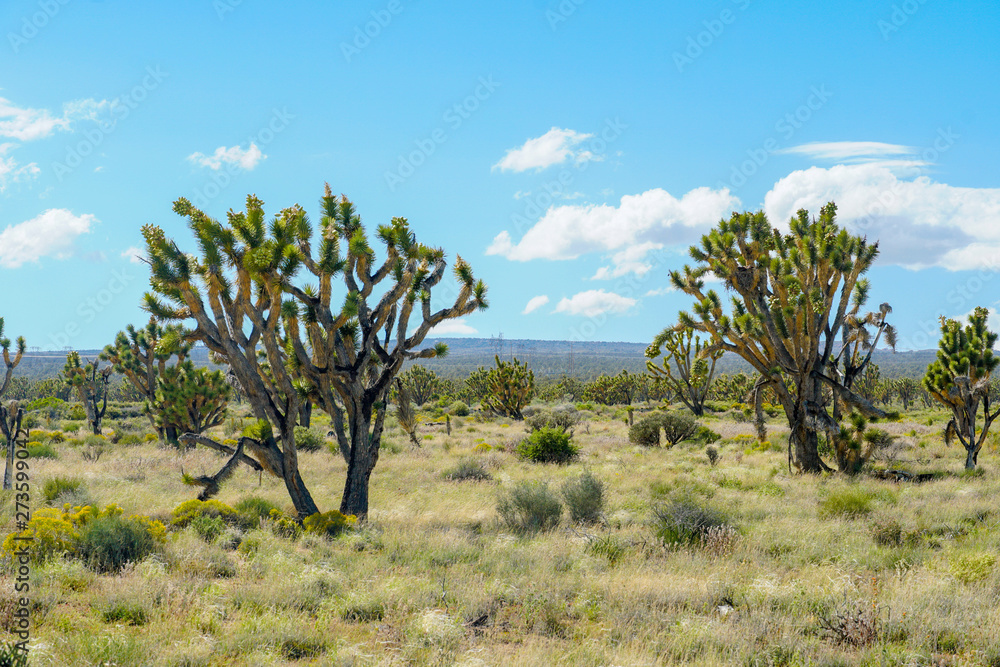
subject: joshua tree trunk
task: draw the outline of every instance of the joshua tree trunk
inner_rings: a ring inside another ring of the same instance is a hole
[[[17,438],[21,430],[21,421],[25,411],[19,408],[17,402],[12,402],[8,409],[0,405],[0,428],[6,444],[6,464],[3,482],[3,489],[8,490],[12,488],[13,466],[14,452]]]
[[[377,463],[385,415],[385,403],[379,400],[377,409],[373,398],[367,395],[352,401],[352,409],[348,410],[351,438],[351,447],[346,481],[340,510],[343,514],[354,515],[361,521],[366,520],[369,506],[369,492],[370,476]],[[375,410],[373,427],[373,410]]]

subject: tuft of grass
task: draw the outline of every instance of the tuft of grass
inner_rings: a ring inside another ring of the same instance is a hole
[[[43,486],[42,493],[47,503],[52,503],[60,496],[67,493],[76,493],[81,489],[83,482],[78,478],[70,478],[58,476],[47,480]]]
[[[490,481],[493,479],[491,474],[486,470],[484,462],[480,458],[467,457],[460,459],[457,465],[447,470],[443,474],[444,478],[451,481]]]
[[[857,486],[852,486],[830,490],[819,503],[819,516],[823,518],[840,517],[853,518],[869,514],[872,510],[872,503],[875,495]]]
[[[87,524],[81,532],[77,553],[90,568],[98,572],[119,572],[127,563],[138,562],[155,551],[155,541],[146,526],[136,521],[113,515],[106,515],[94,519]]]
[[[521,534],[550,530],[558,525],[562,512],[562,506],[557,496],[549,488],[547,483],[525,481],[517,484],[501,496],[496,507],[501,519],[508,529]]]
[[[689,546],[696,545],[710,538],[713,530],[727,526],[726,517],[720,512],[699,502],[690,496],[676,498],[653,509],[653,528],[655,536],[666,546]]]
[[[561,491],[572,520],[576,523],[595,523],[601,520],[605,502],[605,488],[603,482],[593,475],[589,470],[585,471],[575,478],[566,481],[563,485]]]

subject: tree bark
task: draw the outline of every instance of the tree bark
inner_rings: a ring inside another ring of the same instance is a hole
[[[366,521],[368,512],[370,476],[377,463],[384,415],[384,407],[380,409],[372,429],[372,411],[374,402],[369,396],[356,401],[352,409],[348,409],[351,437],[351,448],[346,481],[340,509],[341,513],[356,516],[359,521]]]
[[[965,469],[970,471],[976,469],[978,452],[976,448],[972,447],[973,448],[967,448],[967,457],[965,465]]]

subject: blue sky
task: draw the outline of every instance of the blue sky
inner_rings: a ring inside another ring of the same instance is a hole
[[[8,331],[43,349],[101,347],[126,325],[148,319],[138,306],[149,275],[135,259],[143,223],[159,224],[184,247],[196,248],[170,203],[182,195],[219,217],[255,192],[272,212],[299,202],[315,217],[324,182],[353,199],[368,227],[407,216],[421,241],[464,256],[490,287],[491,308],[436,332],[442,335],[649,342],[691,299],[668,289],[667,269],[683,266],[687,246],[733,210],[764,208],[775,224],[834,199],[845,226],[879,240],[883,253],[872,272],[871,306],[890,301],[902,348],[933,347],[940,314],[952,317],[998,302],[1000,251],[1000,133],[996,124],[1000,95],[1000,6],[992,2],[764,2],[745,0],[693,3],[580,0],[471,3],[406,1],[265,3],[258,0],[187,0],[154,4],[113,0],[7,0],[0,7],[0,305]]]

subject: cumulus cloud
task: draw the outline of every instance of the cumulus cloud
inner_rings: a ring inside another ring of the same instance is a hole
[[[50,256],[60,260],[72,255],[77,237],[90,232],[92,223],[98,222],[93,215],[87,214],[77,216],[67,209],[49,209],[33,219],[14,225],[9,226],[0,233],[0,267],[15,269],[29,262],[37,262],[43,257]]]
[[[556,305],[555,312],[592,317],[606,313],[619,314],[624,313],[637,304],[636,299],[622,296],[616,293],[599,290],[588,290],[577,294],[569,298],[564,298]]]
[[[457,319],[446,320],[440,323],[429,331],[429,335],[439,336],[453,334],[475,334],[479,331],[466,322],[465,318],[455,318]]]
[[[75,120],[99,120],[100,114],[109,112],[112,103],[107,100],[97,100],[90,98],[72,101],[64,104],[62,114],[57,116],[46,109],[37,109],[17,106],[6,98],[0,98],[0,137],[26,142],[41,139],[49,136],[58,130],[69,130]]]
[[[516,244],[506,230],[496,236],[486,252],[518,261],[526,261],[534,259],[569,260],[588,253],[612,253],[613,266],[600,269],[595,278],[612,277],[630,272],[645,273],[650,266],[644,259],[650,251],[668,246],[691,243],[741,204],[726,188],[719,190],[702,187],[686,193],[679,199],[662,189],[657,188],[635,195],[622,196],[619,205],[567,205],[550,207],[539,221]]]
[[[4,192],[11,183],[17,183],[36,178],[40,172],[38,165],[34,162],[24,165],[19,164],[13,157],[9,157],[7,154],[14,145],[10,143],[0,144],[0,193]]]
[[[528,314],[549,303],[550,298],[546,295],[540,295],[531,298],[526,305],[521,314]]]
[[[857,164],[796,171],[778,181],[765,197],[765,209],[772,222],[784,224],[799,209],[804,208],[815,214],[827,201],[836,201],[838,208],[838,220],[854,233],[860,233],[880,242],[881,262],[915,268],[938,266],[951,270],[1000,268],[1000,189],[958,187],[935,182],[924,176],[909,180],[901,178],[889,168],[876,164]]]
[[[675,287],[669,286],[661,288],[653,289],[647,291],[643,296],[648,297],[662,296],[676,291]]]
[[[238,146],[229,147],[219,146],[210,157],[200,152],[192,153],[187,159],[195,164],[215,170],[220,170],[224,165],[237,167],[246,170],[253,170],[261,160],[267,158],[255,144],[251,142],[249,148],[245,150]]]
[[[598,159],[588,150],[574,150],[576,146],[594,135],[581,133],[571,130],[554,127],[540,137],[529,139],[520,147],[509,149],[504,157],[491,168],[495,170],[521,172],[531,169],[540,170],[550,166],[560,164],[572,159],[578,163]]]

